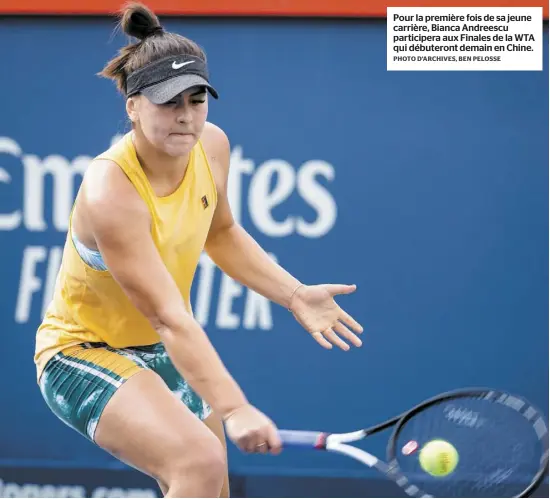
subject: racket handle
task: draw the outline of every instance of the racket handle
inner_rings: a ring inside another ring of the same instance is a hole
[[[324,449],[327,435],[326,433],[311,431],[278,430],[279,435],[282,441],[284,447],[302,447]]]

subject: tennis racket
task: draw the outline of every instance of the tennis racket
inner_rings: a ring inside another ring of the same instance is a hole
[[[307,431],[279,430],[284,447],[303,447],[343,454],[379,471],[392,480],[410,497],[528,497],[542,481],[548,470],[548,430],[543,415],[531,404],[523,398],[500,391],[474,388],[444,393],[423,402],[405,413],[373,427],[349,433],[328,433]],[[435,476],[424,470],[420,463],[419,455],[425,445],[434,440],[442,440],[452,445],[458,453],[458,462],[452,471],[444,476]],[[356,446],[348,445],[391,427],[395,427],[387,445],[387,463]]]

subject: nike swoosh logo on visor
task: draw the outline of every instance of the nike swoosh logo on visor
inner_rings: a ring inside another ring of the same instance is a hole
[[[182,68],[182,67],[193,63],[195,61],[189,61],[181,63],[177,63],[174,61],[172,65],[172,68],[177,70],[178,69]]]

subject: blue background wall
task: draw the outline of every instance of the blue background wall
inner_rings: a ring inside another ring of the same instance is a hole
[[[169,19],[165,27],[197,40],[208,52],[212,79],[222,98],[210,103],[210,120],[225,129],[233,145],[234,169],[231,192],[242,223],[277,260],[307,283],[332,282],[356,283],[359,291],[339,302],[365,326],[364,348],[350,352],[324,351],[279,306],[264,307],[263,321],[244,318],[254,298],[243,291],[231,300],[218,271],[210,283],[206,265],[200,268],[194,293],[203,292],[201,319],[224,360],[251,400],[284,428],[344,431],[379,422],[438,392],[467,385],[489,385],[523,394],[544,409],[548,407],[548,69],[538,72],[386,72],[385,23],[365,21],[229,20]],[[125,41],[121,35],[112,36],[112,19],[5,19],[0,20],[0,248],[0,329],[3,355],[0,365],[0,466],[70,466],[118,467],[117,462],[63,425],[50,413],[37,390],[32,355],[49,274],[52,283],[64,238],[63,205],[70,206],[80,179],[68,173],[108,147],[113,137],[127,130],[123,102],[111,83],[93,76]],[[230,447],[231,471],[237,474],[297,474],[348,477],[369,474],[346,458],[285,452],[280,457],[245,456]],[[57,186],[49,176],[41,185],[43,165],[61,167]],[[280,201],[268,207],[264,194],[281,189]],[[22,279],[25,257],[37,283]],[[311,199],[311,182],[321,196],[319,203]],[[382,453],[385,441],[373,441],[373,451]]]

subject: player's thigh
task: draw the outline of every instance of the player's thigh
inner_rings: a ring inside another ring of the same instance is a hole
[[[100,446],[124,462],[154,477],[168,486],[176,481],[185,479],[184,474],[190,474],[194,470],[201,474],[206,470],[214,474],[223,473],[225,458],[222,446],[214,434],[179,400],[173,395],[159,376],[150,370],[144,370],[121,386],[107,404],[101,416],[95,435],[95,442]]]
[[[182,401],[173,394],[162,379],[138,358],[125,352],[112,349],[101,344],[83,344],[63,350],[48,362],[40,379],[40,387],[47,404],[61,420],[123,461],[168,484],[191,470],[206,469],[223,476],[225,461],[224,450],[218,439]],[[190,475],[196,478],[198,472]]]
[[[220,441],[223,447],[226,459],[225,464],[225,471],[224,482],[220,497],[225,498],[230,497],[229,478],[228,472],[227,449],[224,427],[221,418],[214,413],[211,413],[204,421],[205,424]]]
[[[159,344],[142,347],[134,347],[123,350],[129,355],[140,358],[148,367],[156,372],[163,380],[166,385],[174,395],[184,403],[199,419],[203,420],[206,425],[222,444],[224,457],[224,480],[221,492],[219,497],[229,497],[229,485],[227,461],[227,454],[223,423],[217,415],[213,414],[209,406],[190,386],[175,367],[169,357],[163,344]],[[166,485],[160,482],[158,483],[163,493],[166,489]]]

